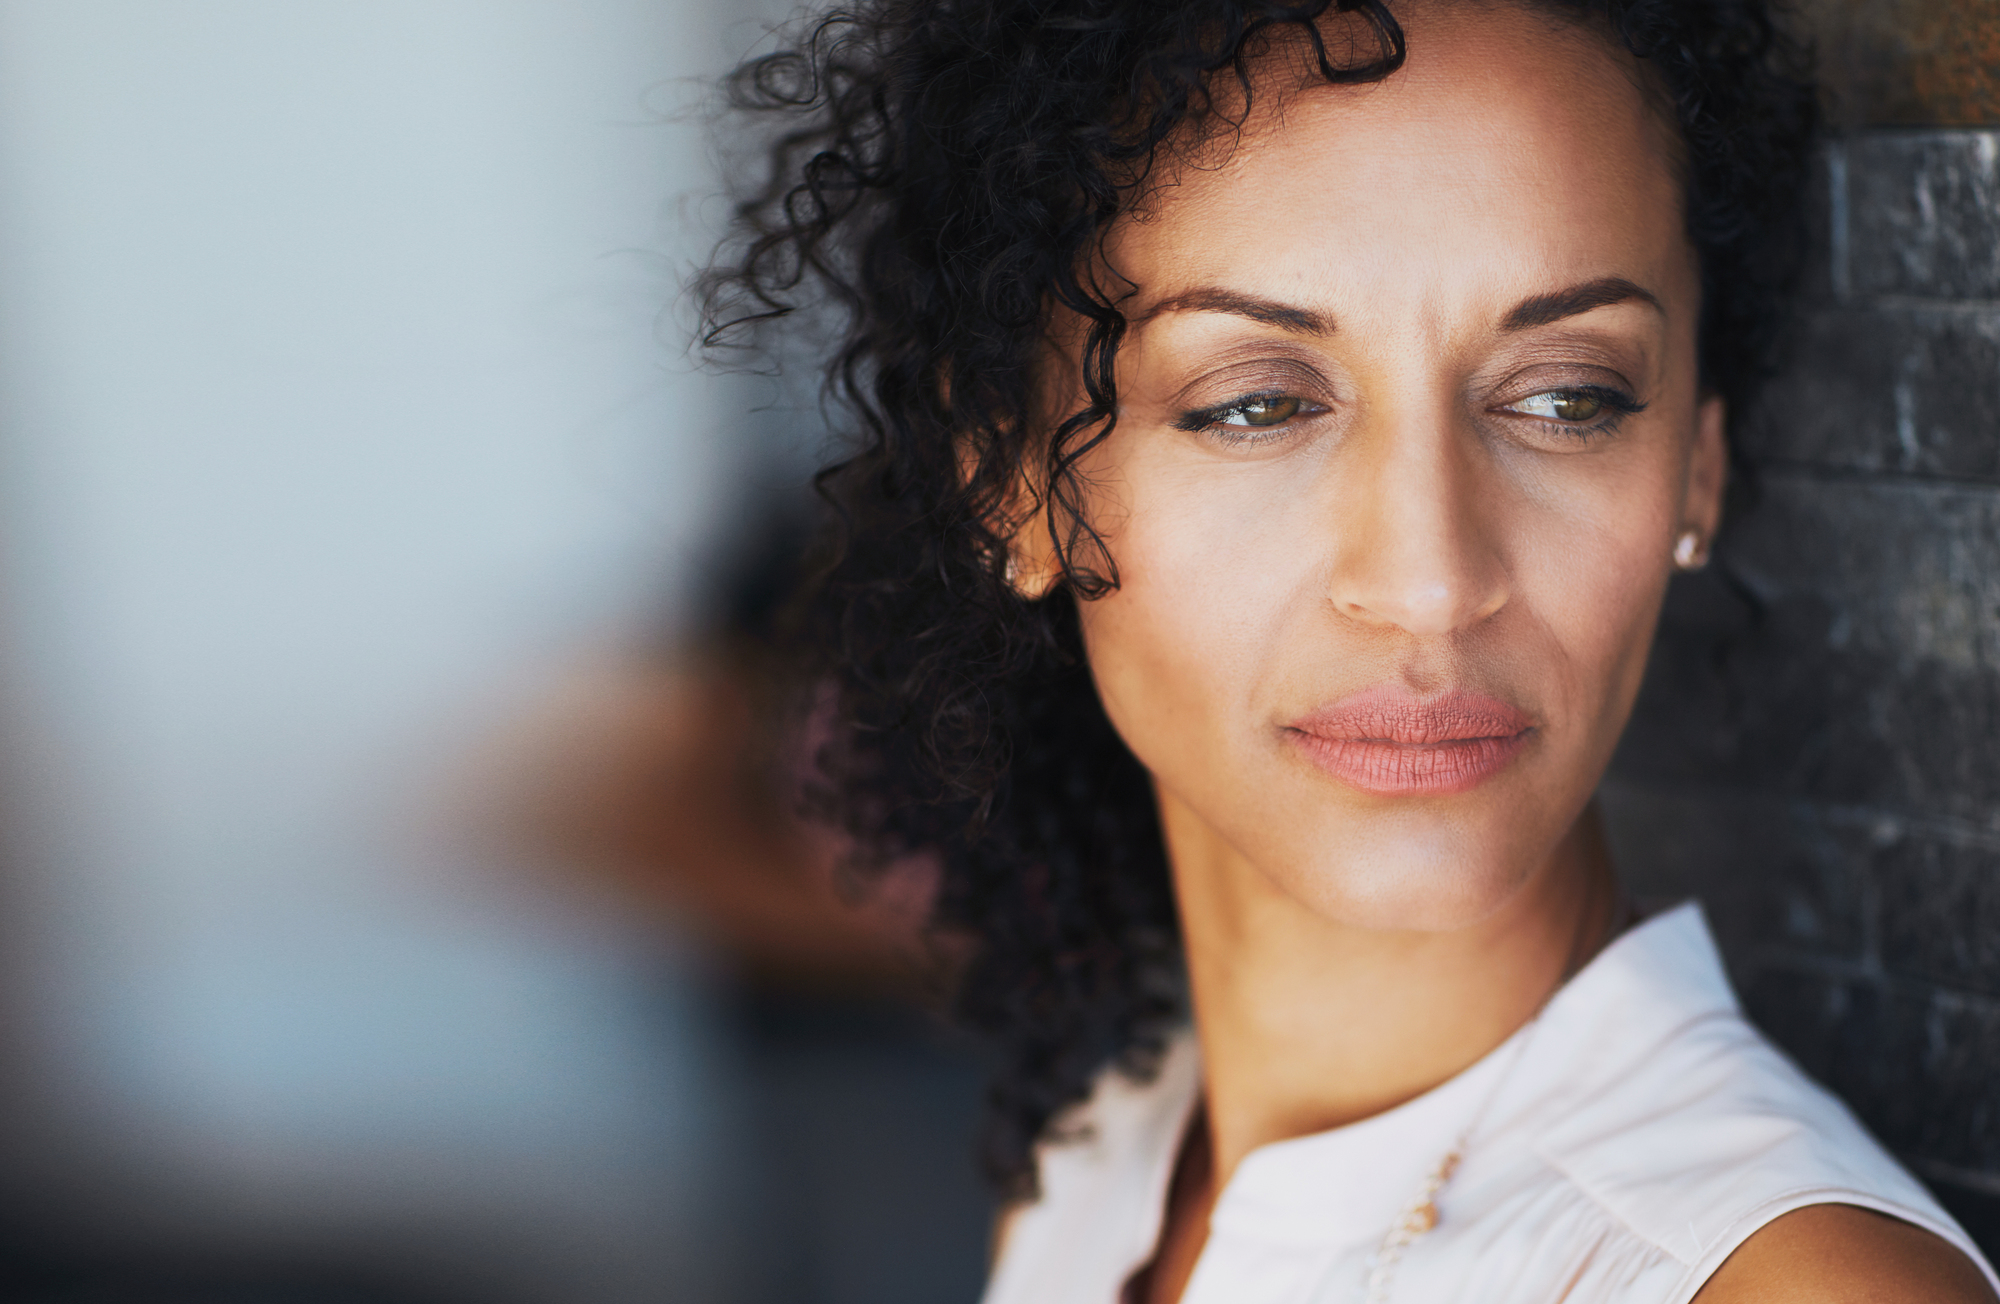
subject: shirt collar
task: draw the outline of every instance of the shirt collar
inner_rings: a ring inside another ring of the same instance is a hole
[[[1539,1120],[1561,1115],[1562,1099],[1593,1096],[1637,1066],[1652,1048],[1693,1019],[1737,1008],[1700,907],[1691,902],[1650,919],[1612,942],[1552,997],[1539,1016],[1486,1056],[1446,1082],[1388,1111],[1340,1128],[1265,1145],[1246,1156],[1221,1194],[1211,1219],[1211,1235],[1271,1241],[1337,1243],[1382,1236],[1415,1197],[1425,1177],[1473,1126],[1464,1158],[1468,1164],[1532,1144]],[[1180,1136],[1199,1096],[1199,1072],[1184,1070],[1163,1075],[1161,1086],[1173,1089]],[[1174,1061],[1197,1055],[1190,1032],[1169,1054]],[[1175,1145],[1163,1161],[1171,1167]]]

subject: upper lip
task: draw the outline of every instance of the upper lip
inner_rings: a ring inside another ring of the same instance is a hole
[[[1418,747],[1517,737],[1535,727],[1533,719],[1521,710],[1494,697],[1461,688],[1422,696],[1392,683],[1363,690],[1317,709],[1292,722],[1292,729],[1333,742],[1374,743]]]

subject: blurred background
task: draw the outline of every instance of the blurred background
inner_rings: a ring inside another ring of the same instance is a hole
[[[970,1301],[982,1274],[987,1210],[970,1165],[977,1070],[935,1031],[886,945],[904,922],[844,914],[820,871],[831,855],[790,835],[754,679],[732,644],[769,606],[787,507],[816,450],[765,385],[699,373],[670,308],[723,216],[702,110],[707,86],[786,12],[705,0],[0,0],[0,1021],[0,1300]]]
[[[0,1262],[0,1304],[944,1303],[977,1298],[990,1211],[970,1164],[980,1065],[930,1014],[913,935],[926,869],[904,865],[866,909],[847,905],[831,872],[840,848],[789,819],[798,766],[758,651],[819,448],[808,401],[767,381],[699,371],[672,305],[723,219],[704,83],[764,41],[780,0],[0,0]],[[2000,1253],[2000,301],[2000,0],[1811,0],[1840,130],[1825,151],[1805,348],[1739,436],[1764,465],[1763,498],[1704,577],[1677,583],[1638,719],[1603,794],[1628,877],[1643,891],[1706,898],[1753,1013],[1864,1116]]]

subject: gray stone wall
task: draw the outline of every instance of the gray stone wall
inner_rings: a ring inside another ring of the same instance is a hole
[[[1762,407],[1738,422],[1737,438],[1759,467],[1757,501],[1736,515],[1708,572],[1676,580],[1645,694],[1603,794],[1621,864],[1637,892],[1705,899],[1751,1014],[1811,1072],[1839,1092],[2000,1258],[2000,131],[1987,129],[1853,130],[1829,148],[1822,173],[1824,228],[1810,310],[1791,364]]]

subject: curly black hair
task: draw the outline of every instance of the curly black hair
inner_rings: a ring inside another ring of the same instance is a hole
[[[956,987],[955,1013],[998,1046],[982,1157],[1011,1195],[1033,1190],[1033,1143],[1109,1062],[1143,1073],[1184,1009],[1175,906],[1149,777],[1106,720],[1082,656],[1077,607],[1117,586],[1117,570],[1084,516],[1074,466],[1114,423],[1114,359],[1126,327],[1115,289],[1097,283],[1099,241],[1171,161],[1242,126],[1252,94],[1252,64],[1282,46],[1329,84],[1389,78],[1406,60],[1393,0],[865,0],[796,30],[788,47],[743,64],[728,84],[732,104],[777,122],[756,186],[737,206],[735,232],[695,288],[710,348],[765,347],[770,327],[802,327],[827,350],[827,409],[850,448],[818,477],[829,518],[797,632],[814,682],[834,685],[843,730],[823,761],[837,815],[875,860],[928,851],[944,866],[934,922],[977,943]],[[1702,381],[1741,412],[1769,367],[1805,242],[1802,204],[1817,113],[1803,49],[1780,29],[1767,0],[1520,0],[1621,44],[1645,65],[1682,142],[1687,227],[1703,275]],[[1057,305],[1081,319],[1084,406],[1038,428],[1037,364]],[[1065,580],[1051,597],[1028,602],[1007,582],[1007,539],[1038,511],[1056,540]],[[1021,483],[1038,486],[1037,502],[1021,505]]]

